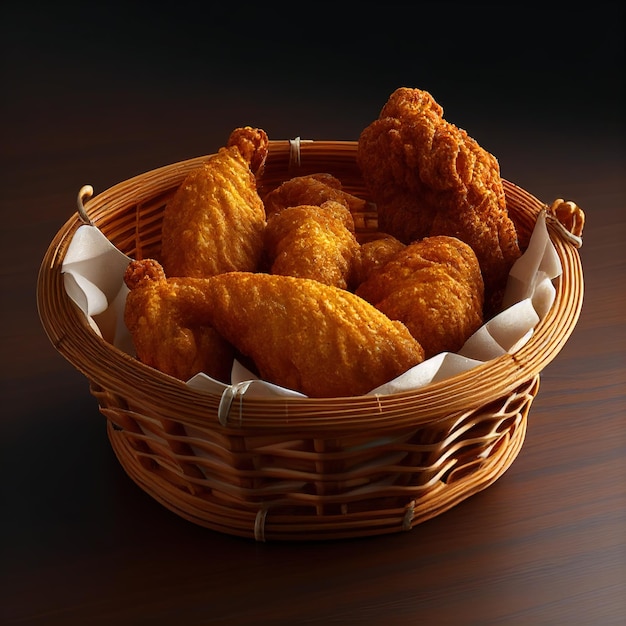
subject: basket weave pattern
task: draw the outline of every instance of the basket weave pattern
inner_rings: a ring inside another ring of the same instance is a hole
[[[529,342],[513,355],[507,354],[463,374],[412,392],[380,397],[302,399],[234,398],[225,424],[216,419],[221,397],[196,390],[139,362],[99,338],[64,292],[60,267],[70,239],[81,223],[75,215],[59,232],[44,258],[38,282],[38,301],[42,322],[54,346],[90,381],[90,389],[107,421],[110,442],[123,468],[140,487],[172,511],[193,522],[224,533],[264,540],[335,539],[403,531],[439,514],[494,482],[512,464],[523,444],[530,407],[538,391],[540,372],[558,353],[573,330],[582,306],[582,271],[577,250],[551,227],[551,235],[564,272],[556,284],[556,302]],[[201,157],[149,172],[118,185],[89,201],[85,207],[93,223],[123,252],[134,258],[159,257],[162,210],[187,173],[207,157]],[[290,176],[325,171],[341,179],[347,192],[366,195],[355,161],[356,142],[303,142],[295,170],[291,142],[273,142],[261,184],[269,190]],[[522,189],[504,181],[510,210],[525,247],[543,204]],[[364,240],[376,234],[376,215],[374,211],[355,216],[359,237]]]

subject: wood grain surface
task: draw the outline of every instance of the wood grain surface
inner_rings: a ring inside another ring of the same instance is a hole
[[[389,4],[340,19],[324,4],[274,12],[250,5],[216,10],[172,4],[167,12],[141,10],[134,3],[96,8],[4,8],[2,23],[1,311],[0,528],[0,620],[4,624],[582,624],[620,624],[626,622],[626,255],[626,208],[624,156],[624,12],[621,3],[595,3],[593,8],[533,11],[515,5],[505,19],[494,4],[440,3],[428,7]],[[581,255],[585,276],[585,300],[578,326],[560,354],[543,372],[522,451],[509,470],[493,486],[408,533],[341,542],[261,544],[215,533],[181,520],[138,489],[118,465],[106,437],[104,420],[84,378],[54,350],[40,324],[35,301],[36,272],[50,240],[74,211],[78,188],[91,183],[96,193],[150,168],[216,151],[233,127],[248,124],[264,127],[272,138],[353,139],[378,113],[393,88],[406,85],[428,89],[444,107],[445,115],[498,157],[503,175],[548,203],[557,198],[573,200],[587,213]]]

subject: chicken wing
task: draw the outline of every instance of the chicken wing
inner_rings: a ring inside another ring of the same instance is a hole
[[[392,319],[402,321],[424,349],[427,359],[443,351],[456,352],[483,323],[483,308],[484,286],[477,258],[470,246],[456,238],[445,236],[433,236],[411,244],[395,254],[385,265],[372,271],[368,279],[357,288],[356,294],[371,303]]]
[[[354,225],[350,211],[342,204],[332,201],[326,201],[319,206],[305,205],[284,208],[269,215],[265,233],[265,251],[269,268],[271,273],[312,279],[344,289],[353,288],[358,275],[360,258],[360,247],[353,233]]]
[[[397,253],[405,247],[406,245],[391,235],[384,235],[379,238],[366,241],[361,244],[361,259],[358,283],[364,282],[374,270],[383,266]]]
[[[314,205],[318,206],[329,200],[343,204],[352,212],[360,212],[364,210],[366,205],[366,201],[343,190],[341,181],[329,173],[316,173],[316,174],[294,177],[284,182],[263,197],[266,212],[268,216],[283,208],[304,205]]]
[[[443,108],[425,91],[403,87],[393,92],[381,111],[379,117],[363,130],[358,141],[357,161],[373,200],[377,205],[380,229],[395,236],[405,243],[433,235],[447,235],[457,237],[472,247],[479,261],[484,280],[487,311],[491,314],[497,311],[511,266],[520,255],[516,230],[507,210],[498,161],[464,131],[443,119]]]
[[[262,169],[269,145],[266,133],[260,129],[245,127],[233,130],[226,146],[213,155],[202,165],[189,173],[165,208],[162,225],[161,260],[167,276],[205,277],[228,271],[257,271],[262,256],[265,221],[265,211],[257,189],[255,173]]]

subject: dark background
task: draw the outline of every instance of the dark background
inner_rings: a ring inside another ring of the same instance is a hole
[[[331,549],[344,560],[334,562],[326,548],[277,546],[270,550],[198,528],[177,518],[137,489],[121,470],[106,440],[105,425],[83,377],[57,354],[42,330],[35,304],[37,270],[50,240],[75,209],[76,191],[87,182],[99,193],[116,183],[161,165],[217,151],[234,127],[248,124],[265,128],[271,139],[356,139],[397,86],[428,89],[453,121],[499,158],[503,175],[548,203],[558,197],[577,201],[587,214],[593,255],[588,266],[587,300],[612,278],[604,272],[623,251],[614,241],[624,241],[624,219],[614,219],[621,233],[604,249],[595,211],[624,212],[624,13],[623,2],[551,5],[547,3],[357,3],[341,11],[339,3],[291,4],[134,3],[35,3],[4,3],[0,15],[2,63],[0,194],[1,205],[0,276],[2,346],[0,444],[0,601],[9,624],[28,614],[34,623],[72,623],[70,616],[104,614],[122,624],[114,606],[134,606],[137,615],[158,610],[165,624],[176,602],[199,614],[224,593],[221,606],[244,598],[246,608],[300,597],[313,615],[331,617],[334,602],[345,617],[368,600],[350,558],[362,549],[341,545]],[[400,592],[411,565],[386,562],[383,554],[398,547],[404,536],[364,544],[379,562],[381,585],[387,572],[400,585],[372,615],[410,615],[410,596],[426,611],[448,601],[447,591],[428,582],[440,559],[459,571],[493,572],[488,583],[501,592],[511,569],[480,569],[483,556],[472,549],[472,515],[488,510],[497,541],[507,543],[539,498],[547,509],[555,494],[525,492],[534,467],[541,469],[564,431],[549,422],[548,407],[568,402],[571,385],[594,370],[588,362],[573,363],[564,375],[557,362],[546,373],[523,456],[507,474],[508,487],[495,486],[462,507],[416,532],[411,560],[423,569],[423,590]],[[606,554],[573,564],[562,551],[554,562],[529,564],[515,580],[522,594],[541,593],[543,580],[557,585],[562,573],[576,566],[597,572],[610,563],[612,585],[625,583],[619,555]],[[610,316],[601,323],[614,325],[610,367],[623,367],[623,298],[617,289]],[[324,561],[333,562],[328,584],[307,578],[305,571],[324,572]],[[575,532],[572,541],[602,535],[602,523]],[[283,597],[271,582],[285,583],[279,570],[290,576],[292,587]],[[583,310],[579,339],[601,324],[586,321]],[[578,421],[578,433],[583,441],[594,433]],[[555,615],[546,596],[542,615]],[[523,564],[524,542],[513,548]],[[597,600],[581,598],[575,606],[589,606]],[[477,581],[472,593],[488,597]],[[622,475],[625,466],[613,457]]]
[[[593,139],[623,140],[624,68],[624,3],[588,3],[553,6],[549,3],[479,3],[455,2],[358,4],[345,13],[334,3],[251,4],[173,3],[161,9],[152,3],[111,3],[91,6],[68,3],[5,5],[2,18],[3,86],[4,153],[14,168],[37,148],[73,150],[82,155],[84,168],[74,173],[75,186],[89,179],[97,190],[149,167],[216,150],[232,127],[247,124],[264,127],[272,138],[357,139],[361,129],[375,117],[391,92],[400,85],[428,89],[443,106],[447,118],[462,127],[499,157],[505,177],[515,178],[520,151],[532,147],[539,172],[546,156],[571,159],[574,167]],[[103,172],[100,161],[111,147],[89,142],[96,128],[114,141],[121,135],[125,140],[118,171]],[[138,162],[132,153],[148,147],[155,154],[152,162]]]

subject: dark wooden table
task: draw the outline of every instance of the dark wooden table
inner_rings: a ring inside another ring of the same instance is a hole
[[[566,15],[545,9],[540,17],[520,9],[500,24],[494,9],[442,3],[429,12],[395,5],[342,22],[318,5],[298,20],[285,13],[271,18],[259,8],[243,11],[142,13],[133,6],[103,9],[3,9],[1,228],[2,414],[0,421],[0,620],[4,624],[273,624],[316,623],[403,624],[617,624],[626,621],[626,300],[626,211],[624,155],[623,9],[616,3]],[[503,175],[548,203],[559,197],[577,202],[587,215],[581,255],[585,272],[585,302],[577,328],[558,357],[543,372],[540,392],[532,407],[525,445],[510,469],[494,485],[446,513],[405,533],[375,538],[323,543],[257,543],[211,532],[180,519],[144,494],[122,471],[109,446],[102,417],[84,379],[54,349],[43,332],[36,309],[35,288],[39,264],[52,237],[74,211],[78,187],[90,183],[98,194],[113,184],[157,166],[215,151],[235,125],[263,126],[273,138],[356,139],[396,86],[428,88],[443,105],[448,119],[461,126],[499,158]]]

